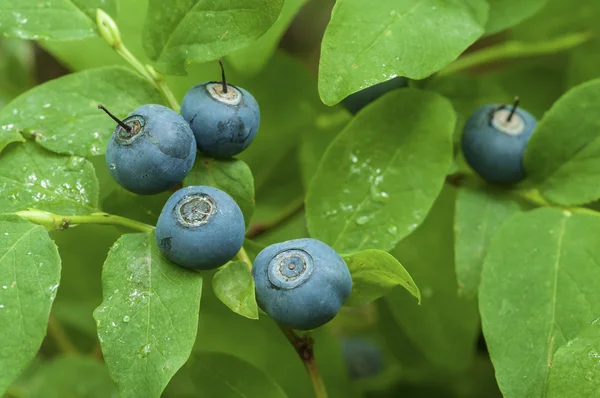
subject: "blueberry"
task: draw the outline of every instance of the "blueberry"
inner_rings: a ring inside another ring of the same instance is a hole
[[[355,114],[367,105],[374,101],[386,93],[395,89],[406,87],[408,86],[408,79],[404,77],[397,77],[377,84],[352,94],[347,97],[342,101],[342,104],[350,113]]]
[[[342,351],[351,379],[360,379],[375,376],[383,370],[383,353],[380,347],[373,341],[369,339],[357,337],[342,339]]]
[[[206,155],[217,158],[229,158],[243,151],[251,144],[255,137],[260,123],[260,111],[257,101],[249,92],[242,88],[227,84],[223,72],[223,82],[204,82],[193,87],[185,94],[182,104],[181,113],[185,120],[188,121],[195,136],[199,150]]]
[[[199,270],[207,270],[220,267],[235,257],[243,245],[245,232],[245,224],[243,215],[237,203],[226,193],[214,187],[202,186],[189,186],[176,191],[167,201],[162,210],[156,225],[156,240],[159,248],[165,257],[182,267]]]
[[[461,143],[463,153],[468,164],[484,179],[491,183],[504,184],[517,183],[525,178],[525,172],[522,161],[526,146],[537,123],[536,118],[526,111],[518,107],[518,99],[512,108],[494,104],[486,105],[481,107],[475,111],[465,125]]]
[[[260,252],[255,260],[252,271],[256,287],[256,297],[258,305],[279,324],[299,330],[308,330],[316,328],[328,322],[335,317],[352,290],[352,279],[345,262],[332,248],[318,240],[305,238],[287,241],[269,246]]]
[[[161,105],[150,104],[141,106],[128,115],[123,121],[116,118],[101,105],[98,106],[110,115],[118,124],[108,144],[106,155],[106,161],[110,174],[118,184],[130,192],[146,195],[159,193],[172,188],[182,182],[190,171],[194,163],[196,155],[196,143],[192,132],[186,121],[176,112]]]

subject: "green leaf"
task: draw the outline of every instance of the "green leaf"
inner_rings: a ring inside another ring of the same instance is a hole
[[[308,188],[311,180],[317,171],[318,166],[329,145],[334,139],[347,125],[351,119],[350,113],[345,110],[336,109],[335,113],[328,113],[319,115],[315,120],[314,124],[303,133],[298,153],[301,169],[303,185]]]
[[[275,22],[267,32],[252,44],[241,49],[229,55],[228,59],[235,68],[242,73],[249,75],[255,74],[261,70],[276,50],[281,38],[300,9],[308,0],[284,0],[283,7],[279,16]]]
[[[600,78],[573,88],[561,97],[545,115],[538,125],[528,144],[524,158],[524,163],[528,178],[538,185],[543,196],[555,203],[568,206],[587,203],[600,198],[600,122],[594,113],[600,104]]]
[[[247,226],[249,225],[254,209],[255,202],[254,197],[254,179],[251,170],[245,162],[235,159],[216,159],[205,157],[197,157],[196,161],[190,173],[183,181],[183,186],[198,185],[205,185],[214,187],[224,191],[232,197],[241,208]]]
[[[596,36],[595,38],[570,51],[566,74],[566,86],[569,88],[600,77],[600,71],[597,67],[600,63],[600,38]]]
[[[249,265],[242,261],[232,261],[217,271],[213,278],[212,283],[215,294],[229,309],[238,314],[251,319],[258,319],[258,309],[255,297],[255,289],[254,280],[250,272]]]
[[[156,244],[154,234],[124,234],[113,246],[104,265],[102,280],[104,299],[102,303],[94,312],[103,353],[112,378],[117,384],[122,397],[159,397],[171,378],[188,359],[196,337],[202,280],[200,275],[177,266],[163,258]]]
[[[413,348],[421,352],[430,363],[444,370],[457,371],[466,369],[473,360],[475,344],[479,333],[479,322],[476,301],[458,297],[453,260],[453,214],[455,195],[453,188],[445,188],[424,223],[412,234],[401,242],[391,253],[401,262],[419,286],[422,299],[422,306],[414,306],[414,299],[400,289],[395,289],[384,297],[384,301],[397,325],[409,339]]]
[[[178,0],[167,2],[160,0],[150,0],[143,33],[145,50],[149,57],[157,62],[158,69],[169,74],[185,75],[187,64],[211,61],[251,44],[265,33],[276,21],[283,6],[283,0],[221,0],[208,2],[197,0]]]
[[[99,187],[92,164],[84,158],[75,156],[60,156],[45,150],[32,142],[28,142],[11,147],[0,155],[0,209],[7,213],[33,208],[40,209],[66,215],[87,214],[94,211],[98,205]]]
[[[600,357],[600,325],[595,319],[590,326],[584,329],[574,338],[558,349],[553,357],[548,380],[548,397],[552,398],[587,397],[594,397],[600,395],[599,361]]]
[[[353,285],[351,294],[345,303],[346,306],[359,306],[367,304],[386,294],[396,287],[401,286],[417,299],[420,305],[421,297],[419,289],[410,275],[398,260],[388,253],[380,250],[366,250],[349,256],[345,256],[344,259],[351,273],[352,277]]]
[[[475,296],[479,286],[484,258],[490,239],[501,225],[514,214],[520,210],[519,205],[501,189],[485,188],[474,189],[465,186],[458,191],[456,203],[454,224],[455,240],[455,264],[460,296],[471,298]]]
[[[455,124],[455,115],[450,103],[436,94],[408,88],[389,93],[360,112],[329,146],[309,187],[306,199],[308,228],[312,236],[329,244],[339,252],[346,254],[368,248],[390,250],[422,222],[442,188],[446,174],[450,169],[452,161],[452,135]]]
[[[215,352],[205,352],[195,356],[183,369],[181,373],[177,375],[174,385],[181,388],[167,389],[166,396],[176,398],[211,397],[244,398],[286,398],[287,396],[281,387],[269,376],[251,364],[233,355]]]
[[[322,43],[319,71],[319,93],[324,103],[334,105],[350,94],[397,76],[405,76],[412,79],[422,79],[441,69],[454,60],[468,47],[482,35],[485,22],[466,1],[458,0],[386,0],[370,3],[359,0],[337,0]],[[476,0],[477,5],[486,5],[482,1]]]
[[[0,0],[0,8],[2,12],[0,16],[0,34],[6,37],[33,40],[67,40],[80,39],[96,35],[96,9],[100,8],[112,15],[116,15],[117,9],[116,0],[51,0],[47,1],[29,0]]]
[[[500,389],[506,397],[546,397],[548,392],[548,377],[555,352],[574,338],[593,321],[600,317],[600,292],[597,288],[597,282],[600,278],[600,247],[597,243],[597,238],[600,234],[600,219],[596,216],[585,214],[576,214],[551,208],[542,208],[530,212],[516,215],[501,227],[492,240],[484,264],[479,293],[479,304],[485,338],[495,370]]]
[[[97,108],[98,104],[103,104],[119,117],[124,117],[141,105],[149,103],[162,104],[161,97],[151,84],[132,71],[122,67],[106,67],[68,75],[40,85],[18,97],[0,111],[0,129],[6,132],[18,132],[32,134],[40,145],[54,152],[59,153],[82,156],[100,155],[105,153],[106,146],[117,124]]]
[[[0,107],[4,106],[6,102],[10,100],[28,89],[34,85],[34,47],[33,42],[15,39],[0,39],[0,53],[3,55],[0,58]]]
[[[61,270],[61,263],[57,248],[44,228],[13,215],[1,215],[0,220],[0,293],[0,341],[4,342],[0,346],[0,395],[17,378],[35,356],[46,334],[49,314],[59,285]]]
[[[526,1],[516,0],[488,0],[489,4],[489,15],[486,27],[486,34],[492,34],[501,31],[516,25],[532,16],[542,9],[546,4],[546,0],[530,0]]]
[[[91,357],[69,356],[62,356],[45,363],[40,368],[30,382],[27,389],[27,398],[117,398],[118,394],[116,386],[109,376],[106,366],[101,362]]]

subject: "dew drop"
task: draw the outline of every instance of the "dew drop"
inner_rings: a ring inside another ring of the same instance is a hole
[[[357,218],[355,222],[356,222],[357,225],[364,225],[369,222],[370,218],[371,217],[365,216],[361,216]]]
[[[124,316],[123,318],[123,322],[128,323],[130,320],[130,316]]]
[[[116,165],[114,163],[110,163],[109,166],[109,167],[111,170],[115,170],[116,169]]]
[[[0,309],[3,309],[4,307],[4,305],[2,304],[0,304]]]

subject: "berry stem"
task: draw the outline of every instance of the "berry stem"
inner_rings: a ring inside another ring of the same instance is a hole
[[[520,99],[517,95],[517,97],[515,97],[514,103],[512,107],[511,111],[506,120],[508,122],[510,122],[512,119],[515,113],[520,101]]]
[[[289,203],[286,207],[282,209],[276,217],[264,223],[258,223],[251,225],[246,234],[246,238],[252,239],[280,226],[304,209],[304,197],[299,197],[296,199]]]
[[[224,67],[221,59],[219,57],[218,62],[219,64],[221,69],[222,79],[222,89],[225,94],[228,92]]]
[[[150,232],[154,230],[153,226],[123,217],[106,213],[93,213],[88,215],[78,216],[64,216],[40,210],[32,209],[16,212],[15,214],[36,224],[44,226],[48,230],[59,230],[66,229],[73,225],[84,224],[96,224],[115,225],[125,227],[142,232]]]
[[[295,349],[302,361],[308,373],[313,386],[316,398],[327,398],[327,392],[322,378],[319,371],[314,355],[314,341],[310,335],[298,336],[293,329],[281,326],[279,327]]]
[[[124,44],[121,38],[119,29],[115,21],[106,13],[102,9],[97,9],[96,17],[96,21],[99,32],[108,44],[128,63],[143,77],[151,83],[161,94],[171,108],[177,112],[180,112],[180,106],[170,88],[166,83],[163,75],[154,70],[151,66],[142,64],[135,56]]]
[[[494,45],[479,50],[462,56],[437,73],[437,76],[444,76],[505,60],[516,59],[557,53],[571,49],[578,46],[591,39],[596,36],[591,32],[579,32],[564,35],[554,39],[535,42],[507,41]]]
[[[110,117],[116,122],[117,122],[119,126],[120,126],[124,129],[129,132],[132,130],[132,127],[127,125],[121,120],[115,116],[109,111],[101,104],[100,105],[99,103],[98,108],[104,111]]]

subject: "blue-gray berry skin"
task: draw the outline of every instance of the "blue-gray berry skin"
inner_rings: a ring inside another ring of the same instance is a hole
[[[240,153],[248,147],[254,139],[258,130],[260,122],[260,112],[258,104],[254,97],[245,89],[227,84],[227,94],[223,89],[222,83],[216,82],[206,82],[195,86],[186,93],[182,102],[181,114],[189,123],[196,138],[198,148],[202,153],[215,158],[229,158]]]
[[[490,104],[481,107],[474,112],[466,123],[461,141],[462,151],[469,165],[484,179],[491,183],[504,184],[511,184],[519,182],[525,178],[525,171],[523,165],[523,156],[528,142],[537,124],[535,117],[525,110],[518,108],[509,122],[508,117],[511,110],[510,106],[500,108],[500,105]]]
[[[189,186],[176,191],[167,201],[162,210],[156,225],[156,239],[158,247],[166,258],[183,267],[196,270],[207,270],[220,267],[235,257],[243,245],[245,232],[245,224],[243,215],[237,203],[226,193],[214,187],[202,186]]]
[[[352,94],[342,100],[342,104],[347,110],[353,114],[357,113],[366,106],[388,92],[400,88],[408,87],[408,79],[404,77],[396,77],[394,78],[377,84]]]
[[[299,330],[308,330],[316,328],[330,321],[339,311],[352,290],[352,281],[350,273],[344,260],[328,245],[318,240],[306,238],[287,241],[269,246],[260,252],[254,262],[252,272],[256,288],[256,297],[258,305],[279,324]]]
[[[380,373],[383,369],[384,365],[382,349],[373,340],[359,337],[353,337],[342,340],[342,350],[344,357],[351,379],[357,380],[374,376]]]
[[[138,194],[146,195],[160,193],[172,188],[182,182],[193,166],[197,151],[194,136],[187,122],[176,112],[162,105],[151,104],[141,106],[131,113],[122,121],[133,129],[129,132],[120,126],[117,127],[108,144],[106,154],[106,162],[110,174],[118,184],[129,191]]]

